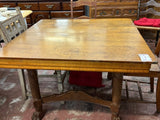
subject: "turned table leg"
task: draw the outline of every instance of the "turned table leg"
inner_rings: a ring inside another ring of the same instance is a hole
[[[121,99],[121,92],[122,88],[123,74],[121,73],[112,73],[113,77],[113,81],[112,96],[112,103],[111,107],[112,115],[112,120],[120,120],[119,116],[119,112]]]
[[[41,120],[42,116],[43,118],[42,109],[42,102],[40,92],[38,81],[37,70],[32,70],[28,69],[27,72],[28,70],[29,85],[30,83],[31,93],[33,98],[33,102],[35,110],[34,114],[32,116],[32,120]]]

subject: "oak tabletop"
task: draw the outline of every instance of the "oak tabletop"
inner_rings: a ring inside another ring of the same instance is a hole
[[[147,65],[147,70],[151,63],[156,61],[155,57],[142,37],[134,25],[131,19],[123,18],[118,19],[47,19],[41,20],[37,23],[31,27],[22,34],[10,42],[8,45],[1,49],[0,54],[0,59],[11,59],[31,60],[35,60],[66,61],[72,61],[103,62],[107,62],[111,64],[112,62],[117,63],[136,63],[143,65]],[[140,59],[139,54],[147,54],[152,60],[145,62]],[[143,67],[141,68],[139,67],[138,69],[143,69]]]

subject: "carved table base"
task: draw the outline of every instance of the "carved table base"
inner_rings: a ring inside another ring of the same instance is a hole
[[[110,108],[112,113],[112,120],[120,120],[119,115],[119,111],[121,98],[121,94],[122,84],[123,74],[119,73],[113,73],[113,84],[112,97],[112,101],[108,101],[95,97],[93,97],[84,92],[80,91],[70,91],[60,94],[50,96],[41,98],[39,86],[38,82],[37,71],[35,70],[26,70],[28,71],[29,81],[30,86],[33,99],[33,103],[36,111],[35,112],[32,117],[32,120],[41,120],[43,116],[42,104],[44,103],[51,102],[59,101],[72,100],[79,100],[84,101],[101,105],[106,106]],[[82,97],[79,97],[80,96]]]

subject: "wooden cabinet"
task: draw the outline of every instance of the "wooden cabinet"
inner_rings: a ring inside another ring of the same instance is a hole
[[[18,6],[23,10],[31,10],[33,11],[32,15],[26,18],[28,25],[29,27],[30,25],[35,23],[41,19],[59,18],[70,18],[70,0],[1,0],[0,3],[0,7],[4,7],[5,6],[10,7],[14,7]],[[78,7],[74,9],[74,17],[78,17],[82,15],[84,15],[84,7]]]
[[[132,18],[133,20],[137,18],[138,2],[138,0],[97,0],[97,18]],[[94,8],[90,7],[89,12],[90,17],[93,17],[94,15]]]

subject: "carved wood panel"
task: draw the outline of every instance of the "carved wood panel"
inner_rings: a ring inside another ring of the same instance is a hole
[[[135,17],[137,14],[137,7],[132,6],[130,7],[113,7],[115,8],[111,7],[105,7],[97,9],[97,16],[95,16],[99,18],[108,17]],[[92,10],[92,17],[94,14],[94,10]]]
[[[137,18],[138,2],[138,0],[97,0],[97,17],[100,18],[104,18],[119,17],[125,17],[135,19]],[[94,14],[94,8],[90,8],[90,16],[92,17]]]

